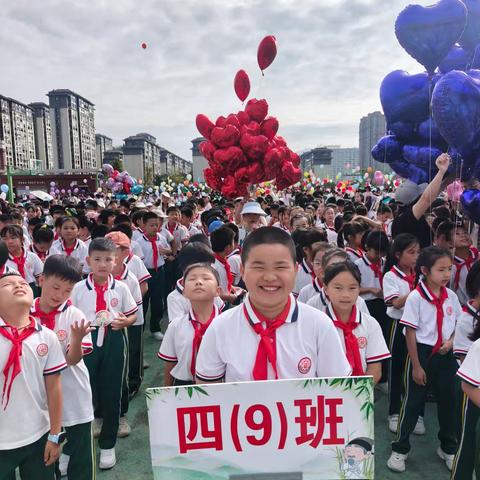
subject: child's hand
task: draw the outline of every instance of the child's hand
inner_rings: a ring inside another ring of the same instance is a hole
[[[44,454],[44,458],[45,466],[49,466],[53,464],[59,459],[61,447],[60,445],[54,443],[47,440],[45,447]]]
[[[383,296],[383,290],[380,288],[372,288],[371,291],[372,294],[379,298],[382,298]]]
[[[419,366],[420,367],[413,368],[413,379],[416,384],[420,386],[426,386],[427,381],[427,377],[425,372],[423,368]]]
[[[439,354],[444,355],[446,355],[453,347],[453,341],[451,340],[446,340],[441,346],[439,350]]]
[[[129,321],[127,316],[126,316],[121,312],[119,312],[116,317],[112,322],[111,324],[112,330],[120,330],[130,325],[130,321]]]
[[[81,343],[82,339],[87,335],[95,329],[89,325],[91,323],[83,319],[80,323],[76,321],[71,326],[71,343],[77,342]]]
[[[447,170],[450,164],[450,156],[446,153],[442,153],[436,160],[436,165],[440,172],[445,173]]]

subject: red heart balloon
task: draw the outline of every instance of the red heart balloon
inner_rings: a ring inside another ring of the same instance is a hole
[[[297,183],[301,178],[301,170],[293,165],[291,162],[285,162],[282,166],[281,176],[285,181],[289,182],[288,185],[291,185]]]
[[[231,125],[226,125],[225,128],[216,127],[212,130],[211,137],[211,141],[220,148],[224,148],[235,145],[238,141],[240,137],[240,132],[235,126]]]
[[[266,136],[269,140],[272,140],[275,136],[277,132],[279,127],[279,123],[276,117],[267,117],[262,123],[261,127],[261,131],[262,135]]]
[[[240,183],[244,183],[246,184],[250,182],[249,172],[247,167],[240,167],[235,173],[235,178],[236,182]]]
[[[240,140],[240,144],[245,154],[250,158],[254,160],[262,160],[268,148],[268,140],[265,136],[261,135],[254,136],[249,134],[243,134]]]
[[[237,195],[237,181],[236,183],[235,177],[230,175],[225,178],[221,187],[221,193],[227,198],[235,198]]]
[[[202,114],[198,114],[196,117],[196,126],[200,134],[204,137],[208,139],[210,139],[211,132],[213,129],[215,125],[213,123],[206,115]]]
[[[276,40],[275,36],[267,36],[263,38],[258,47],[257,54],[257,58],[258,64],[262,72],[272,63],[276,56],[277,52]]]
[[[286,147],[287,145],[287,144],[283,137],[279,136],[275,136],[273,139],[274,142],[277,147]]]
[[[239,129],[241,126],[236,114],[232,114],[229,114],[226,119],[225,126],[228,125],[232,125]]]
[[[245,125],[249,123],[250,122],[250,118],[249,116],[246,112],[241,110],[237,113],[237,117],[240,124],[241,125]]]
[[[264,165],[265,173],[267,180],[271,180],[275,178],[281,171],[281,167],[283,162],[282,156],[282,152],[277,147],[272,149],[268,150],[265,156],[264,161]]]
[[[250,181],[252,184],[261,183],[264,179],[265,173],[262,166],[259,162],[256,162],[250,165],[249,165],[248,169]]]
[[[243,102],[248,96],[250,92],[250,81],[247,73],[243,70],[239,70],[235,75],[234,84],[234,89],[238,98]]]
[[[208,186],[214,190],[219,191],[221,191],[220,190],[222,186],[222,182],[221,178],[216,175],[215,174],[211,168],[207,168],[203,170],[204,177],[206,182]]]
[[[248,124],[244,125],[241,126],[240,131],[242,135],[247,133],[254,136],[262,134],[261,133],[261,125],[254,121],[250,121]]]
[[[204,158],[205,158],[209,161],[213,161],[213,156],[215,152],[216,148],[214,144],[212,142],[208,141],[204,141],[199,145],[199,149]]]
[[[264,99],[259,100],[255,99],[250,99],[247,103],[245,110],[252,120],[256,121],[260,123],[265,119],[268,113],[268,102]]]
[[[219,116],[216,121],[215,126],[219,127],[223,127],[222,128],[226,126],[226,118],[223,116]]]
[[[219,164],[228,172],[235,172],[236,169],[248,162],[241,148],[236,146],[232,146],[225,149],[216,149],[214,156],[214,161]]]

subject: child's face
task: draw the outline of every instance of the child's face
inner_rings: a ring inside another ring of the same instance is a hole
[[[198,267],[189,272],[186,279],[184,279],[184,288],[183,295],[191,301],[213,301],[214,297],[218,295],[218,283],[213,273],[206,268]]]
[[[72,221],[67,221],[61,226],[60,230],[60,234],[62,238],[66,241],[71,241],[76,240],[78,236],[79,230],[76,224]]]
[[[446,287],[449,283],[451,278],[452,264],[452,260],[448,257],[440,257],[434,264],[429,271],[425,266],[421,268],[422,273],[426,276],[428,281],[434,285]]]
[[[301,228],[306,229],[309,227],[307,218],[303,216],[298,216],[298,218],[295,218],[292,223],[292,231],[294,231]]]
[[[284,225],[288,225],[290,222],[290,213],[291,212],[287,211],[279,214],[279,218],[280,222]]]
[[[144,230],[147,236],[152,237],[159,231],[160,225],[159,219],[148,219],[144,224]]]
[[[3,238],[9,252],[15,252],[22,248],[23,246],[21,237],[13,236],[11,234],[6,234]]]
[[[42,242],[38,243],[35,243],[35,245],[36,249],[40,252],[45,253],[50,249],[52,242]]]
[[[323,279],[323,275],[324,273],[322,267],[322,261],[324,254],[325,256],[325,251],[318,251],[313,259],[312,263],[314,272],[316,277],[322,280]]]
[[[55,309],[69,298],[75,285],[74,283],[59,277],[52,275],[46,277],[42,274],[39,279],[39,284],[42,289],[41,296],[42,298],[51,309]]]
[[[29,285],[21,276],[11,275],[0,279],[0,317],[4,317],[5,313],[9,313],[14,309],[16,309],[20,306],[24,306],[27,311],[31,307],[33,300],[33,292]]]
[[[253,303],[261,310],[271,309],[276,306],[283,304],[295,286],[297,267],[292,257],[289,248],[282,244],[256,245],[251,249],[245,263],[241,267],[241,274]]]
[[[345,448],[345,456],[348,461],[348,459],[352,459],[357,462],[361,462],[368,455],[362,447],[355,445],[350,445],[346,447]]]
[[[325,291],[331,302],[335,310],[344,312],[352,309],[356,302],[360,291],[360,285],[350,272],[341,272],[332,279],[325,287]]]
[[[328,225],[330,225],[334,223],[335,215],[333,208],[329,208],[325,210],[324,216],[325,220]]]
[[[383,255],[383,252],[381,252],[375,249],[371,248],[370,248],[366,250],[366,254],[369,260],[374,263],[378,263]]]
[[[78,238],[82,239],[80,240],[85,240],[89,238],[91,235],[89,229],[86,227],[80,227],[78,231]]]
[[[419,244],[413,244],[403,251],[399,257],[399,263],[406,268],[410,269],[414,269],[420,252],[420,248]]]
[[[176,211],[171,211],[168,215],[168,221],[172,224],[177,223],[179,220],[179,216],[180,218],[179,212],[175,210]]]
[[[353,244],[356,248],[360,248],[361,247],[363,234],[361,233],[357,233],[353,238]]]
[[[457,248],[468,248],[472,243],[471,238],[467,231],[464,228],[458,227],[455,232],[454,239],[454,247]]]
[[[93,251],[87,258],[87,263],[91,269],[94,276],[105,278],[112,273],[115,263],[115,259],[116,257],[115,252]]]
[[[125,259],[129,256],[130,250],[129,248],[117,245],[116,249],[115,262],[115,266],[118,267],[119,265],[123,265]]]
[[[180,221],[183,226],[188,227],[189,227],[192,221],[193,220],[189,217],[183,214],[181,215],[181,219]]]

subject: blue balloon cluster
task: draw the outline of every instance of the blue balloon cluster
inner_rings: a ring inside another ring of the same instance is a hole
[[[379,141],[371,152],[375,160],[388,163],[396,173],[417,183],[429,182],[436,173],[435,160],[442,151],[450,150],[454,164],[449,168],[458,173],[462,180],[480,176],[480,69],[480,35],[480,2],[476,0],[441,0],[430,8],[411,4],[399,14],[395,26],[395,32],[400,44],[409,54],[425,67],[426,72],[413,75],[401,70],[392,71],[384,79],[380,88],[380,98],[387,121],[388,134]]]

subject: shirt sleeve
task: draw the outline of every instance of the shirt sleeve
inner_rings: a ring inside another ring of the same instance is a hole
[[[357,300],[356,305],[359,311],[368,315],[370,315],[367,305],[364,299],[360,296],[358,296]]]
[[[480,343],[478,339],[472,346],[469,351],[458,371],[457,370],[457,375],[464,381],[476,387],[480,387]]]
[[[175,363],[179,361],[178,360],[177,353],[175,347],[175,337],[177,321],[169,323],[168,327],[166,331],[157,355],[161,359],[167,362],[171,362]]]
[[[468,352],[473,342],[469,339],[469,335],[473,332],[473,320],[472,316],[465,312],[458,320],[456,326],[455,331],[453,348],[453,352],[455,356],[465,356]]]
[[[386,306],[390,306],[393,299],[400,297],[400,292],[398,287],[398,283],[394,277],[394,273],[388,272],[384,275],[383,282],[384,298]]]
[[[310,285],[309,285],[302,287],[297,298],[298,301],[303,303],[307,303],[309,299],[309,298],[308,294],[310,289],[309,290]]]
[[[123,290],[122,295],[122,312],[127,316],[133,315],[138,309],[137,304],[132,294],[126,285],[122,283],[120,283],[122,290]]]
[[[370,316],[370,318],[364,320],[368,320],[368,333],[366,357],[366,363],[374,363],[382,361],[387,359],[391,357],[391,355],[386,344],[381,328],[378,322],[375,318]]]
[[[202,340],[196,360],[196,376],[199,380],[209,382],[220,381],[225,376],[226,370],[226,364],[222,359],[219,350],[219,343],[217,337],[217,330],[215,327],[215,322],[213,322],[207,330]],[[218,323],[218,318],[214,320]]]
[[[141,284],[147,281],[151,278],[151,274],[148,271],[143,262],[144,261],[137,262],[138,264],[138,276],[137,278],[139,282],[139,284]]]
[[[54,374],[59,372],[67,367],[67,365],[62,349],[61,345],[56,335],[53,331],[47,330],[45,327],[44,329],[48,335],[47,338],[48,354],[44,370],[43,372],[44,376]]]
[[[33,274],[35,278],[39,277],[40,275],[43,271],[43,263],[40,259],[36,254],[32,254],[33,264]]]
[[[419,303],[420,299],[417,292],[414,289],[408,296],[405,304],[404,311],[400,323],[410,328],[417,329],[419,325],[420,320],[419,315]]]
[[[143,252],[139,244],[135,241],[131,243],[131,247],[133,254],[137,256],[141,259],[145,258],[144,257]]]
[[[137,279],[132,273],[128,275],[132,275],[132,278],[136,281],[133,283],[133,287],[131,292],[134,299],[138,308],[142,308],[143,300],[143,298],[141,292],[140,285]]]

